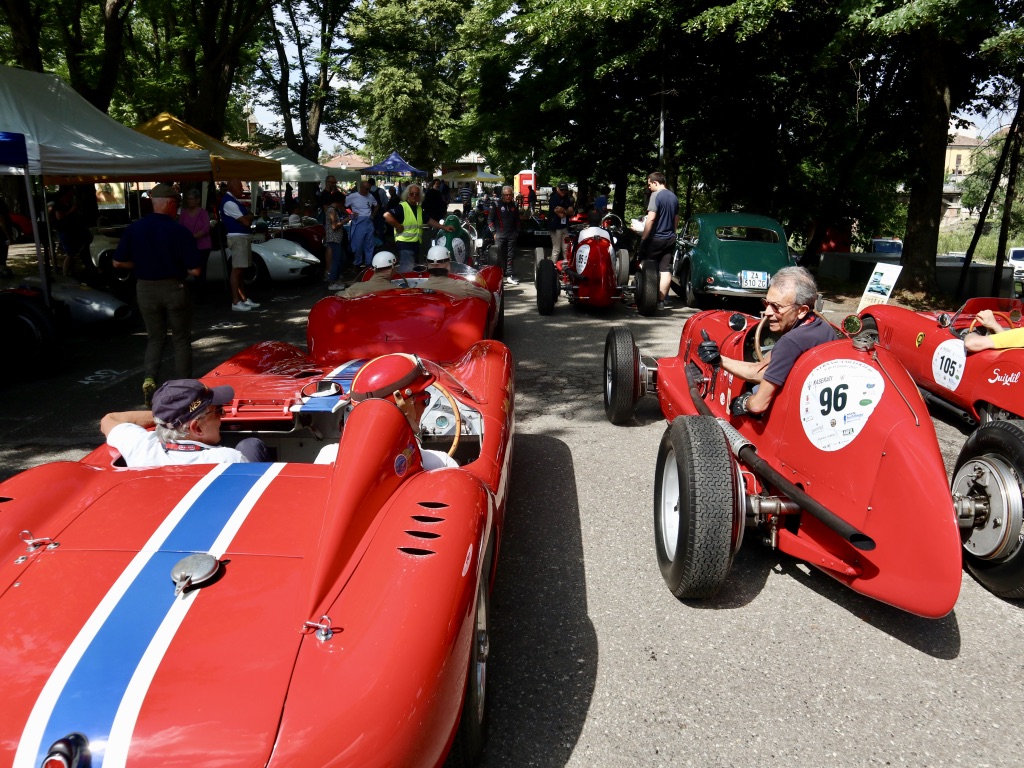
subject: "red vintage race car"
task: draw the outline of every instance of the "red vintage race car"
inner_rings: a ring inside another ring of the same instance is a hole
[[[865,308],[860,314],[865,326],[878,332],[880,344],[898,355],[928,401],[950,409],[970,424],[1008,418],[1024,418],[1024,400],[1019,391],[1024,363],[1024,349],[987,350],[971,354],[965,351],[963,337],[970,331],[987,332],[977,321],[977,313],[985,309],[992,310],[997,320],[1008,329],[1022,327],[1023,300],[1008,298],[972,298],[952,315],[942,312],[920,312],[889,305],[876,305]]]
[[[585,227],[575,234],[567,235],[565,239],[566,258],[554,262],[542,247],[535,248],[537,307],[541,315],[551,315],[559,295],[564,293],[570,303],[596,307],[606,307],[619,302],[635,303],[641,315],[649,316],[657,312],[659,276],[654,262],[643,262],[631,283],[629,251],[621,246],[622,227],[620,218],[610,213],[603,221],[601,227]]]
[[[477,270],[465,265],[452,264],[452,268],[459,271],[446,278],[450,280],[470,280],[491,292],[490,303],[474,297],[457,297],[423,287],[428,281],[422,272],[397,273],[392,282],[394,289],[353,298],[329,296],[316,303],[311,311],[307,328],[307,343],[313,355],[326,359],[337,359],[341,356],[370,357],[395,351],[413,351],[431,360],[448,361],[460,356],[475,342],[486,338],[501,339],[504,327],[504,287],[502,269],[490,265]],[[373,275],[373,269],[366,269],[358,279],[368,281]]]
[[[773,342],[770,333],[751,316],[719,310],[699,313],[686,321],[677,356],[653,360],[640,355],[628,330],[613,327],[605,341],[605,408],[612,423],[628,421],[640,396],[654,392],[669,423],[659,447],[655,478],[654,523],[657,554],[663,577],[677,598],[711,598],[726,579],[746,529],[755,528],[768,545],[803,560],[859,592],[920,616],[941,618],[953,608],[961,583],[960,535],[934,428],[926,408],[896,355],[874,345],[869,335],[844,336],[801,354],[764,417],[730,417],[728,405],[747,385],[718,367],[707,367],[697,356],[698,345],[707,337],[719,343],[723,357],[758,361]]]
[[[504,522],[514,420],[513,364],[507,348],[493,340],[478,341],[445,365],[423,362],[435,378],[417,437],[402,412],[387,400],[367,399],[349,409],[346,394],[369,346],[354,336],[351,349],[313,339],[310,353],[280,342],[260,343],[234,356],[204,377],[205,383],[235,388],[223,420],[224,444],[259,435],[271,451],[274,463],[125,468],[110,447],[99,447],[80,462],[48,463],[2,483],[0,591],[0,670],[6,689],[0,708],[0,763],[13,766],[88,765],[86,751],[105,766],[149,764],[164,766],[375,766],[471,765],[481,753],[487,721],[489,598]],[[416,439],[426,448],[446,450],[460,466],[424,471]],[[315,325],[313,333],[338,334],[338,329]],[[44,763],[48,755],[64,754],[65,762]],[[395,326],[381,323],[378,338]]]

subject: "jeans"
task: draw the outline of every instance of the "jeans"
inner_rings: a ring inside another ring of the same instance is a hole
[[[368,266],[372,263],[374,246],[374,230],[370,218],[362,217],[352,221],[350,227],[350,242],[352,251],[354,255],[354,262],[356,266]]]
[[[503,267],[505,276],[511,276],[514,274],[513,265],[516,243],[516,235],[513,233],[504,233],[498,232],[495,237],[497,253],[497,259],[496,264]]]
[[[420,248],[420,242],[410,242],[396,241],[396,254],[398,258],[397,270],[400,272],[411,272],[418,260]]]
[[[168,328],[171,333],[175,356],[175,378],[192,378],[191,326],[192,320],[192,309],[189,295],[182,280],[178,279],[160,280],[139,280],[137,284],[137,300],[140,312],[146,328],[148,338],[144,359],[145,377],[158,379]]]
[[[329,279],[332,283],[338,280],[343,267],[342,260],[342,242],[324,242],[324,246],[330,250],[330,259],[331,261],[329,273]]]

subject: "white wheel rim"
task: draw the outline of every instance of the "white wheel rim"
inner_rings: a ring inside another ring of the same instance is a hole
[[[680,490],[679,473],[674,451],[671,447],[665,456],[662,476],[660,506],[659,513],[663,540],[662,544],[668,561],[674,561],[679,531],[680,519],[679,510]]]

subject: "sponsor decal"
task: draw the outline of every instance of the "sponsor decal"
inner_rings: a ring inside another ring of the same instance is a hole
[[[963,342],[958,339],[949,339],[938,345],[932,357],[932,375],[935,383],[947,389],[955,391],[959,386],[962,380],[966,359],[966,354]]]
[[[915,342],[915,346],[919,348],[922,344],[925,338],[925,332],[920,332],[917,336]]]
[[[401,453],[396,456],[394,463],[394,469],[397,476],[402,477],[406,474],[409,468],[412,457],[412,453],[415,448],[413,445],[408,445]]]
[[[854,423],[861,420],[866,416],[862,413],[858,412],[851,412],[843,415],[843,423]]]
[[[870,364],[856,360],[841,359],[824,362],[811,371],[801,386],[801,422],[809,442],[818,449],[827,452],[839,450],[852,442],[859,435],[876,407],[884,392],[885,383],[880,372]]]
[[[1012,373],[1001,373],[999,368],[994,369],[992,378],[987,379],[987,383],[994,384],[998,383],[1007,386],[1018,383],[1020,379],[1021,373],[1019,370]]]
[[[842,430],[842,436],[848,436],[853,435],[855,430],[852,428],[847,428]]]
[[[871,405],[873,401],[872,400],[868,398],[864,398],[859,401],[860,406],[866,406]]]

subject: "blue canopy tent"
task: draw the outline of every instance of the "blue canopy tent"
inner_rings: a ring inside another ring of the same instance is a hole
[[[397,151],[394,151],[383,161],[367,168],[361,169],[361,173],[365,175],[376,173],[381,173],[391,175],[400,175],[427,176],[426,172],[415,168],[408,163],[401,157]]]
[[[25,136],[21,133],[5,132],[0,132],[0,174],[7,175],[19,175],[24,177],[30,216],[30,220],[34,223],[33,230],[41,282],[44,287],[43,296],[45,302],[49,307],[50,301],[45,263],[42,257],[40,238],[38,227],[34,224],[37,221],[29,171],[29,161]]]

